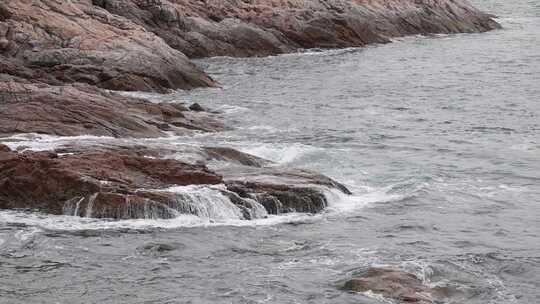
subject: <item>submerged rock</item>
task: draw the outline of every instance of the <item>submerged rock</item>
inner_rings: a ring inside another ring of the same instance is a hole
[[[178,250],[184,249],[186,247],[184,244],[178,243],[160,243],[150,242],[138,247],[137,246],[137,250],[140,254],[144,255],[155,256],[162,256],[167,254],[173,251]]]
[[[191,111],[202,112],[206,110],[200,105],[201,104],[196,103],[192,104],[189,108]]]
[[[394,269],[386,268],[370,268],[359,276],[348,281],[344,284],[343,289],[358,292],[366,292],[370,291],[373,293],[382,295],[386,298],[396,300],[400,303],[408,303],[431,304],[437,300],[444,296],[444,291],[439,288],[432,288],[426,285],[417,277],[413,274]]]
[[[187,163],[177,160],[160,158],[162,154],[170,154],[171,151],[160,152],[142,147],[95,147],[64,148],[54,152],[16,152],[2,147],[0,154],[0,209],[30,209],[55,214],[62,214],[101,218],[173,218],[183,214],[191,214],[212,219],[251,219],[263,217],[269,213],[274,214],[290,212],[321,212],[327,205],[324,189],[339,189],[345,192],[346,188],[324,176],[304,170],[263,167],[263,162],[245,162],[258,158],[229,149],[204,148],[197,150],[200,160],[226,162],[225,166],[213,165],[211,169],[201,161]]]
[[[127,97],[97,89],[86,85],[74,85],[52,86],[41,84],[31,84],[12,81],[0,82],[0,135],[10,135],[20,133],[38,133],[65,136],[90,135],[120,137],[157,137],[166,135],[165,131],[181,134],[186,134],[193,130],[204,131],[215,131],[226,130],[225,126],[207,113],[193,113],[180,104],[168,103],[153,103],[146,100]]]

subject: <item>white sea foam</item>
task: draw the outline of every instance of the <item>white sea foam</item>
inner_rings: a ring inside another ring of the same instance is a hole
[[[395,301],[386,298],[382,295],[374,292],[370,290],[367,290],[369,291],[359,293],[366,297],[373,299],[374,299],[383,303],[393,304]]]
[[[87,135],[77,136],[57,136],[49,135],[28,133],[30,134],[23,134],[2,138],[0,138],[0,142],[6,145],[11,149],[16,149],[20,147],[24,150],[41,151],[53,150],[61,146],[68,144],[90,143],[118,140],[112,137]]]
[[[278,145],[274,144],[265,144],[252,146],[250,147],[240,148],[241,151],[250,154],[266,159],[273,161],[279,164],[285,164],[290,163],[306,155],[320,151],[322,149],[312,146],[296,143],[293,144],[282,144]]]
[[[270,215],[266,218],[251,220],[229,219],[231,220],[215,220],[192,215],[182,214],[173,219],[141,219],[119,220],[97,219],[63,215],[47,215],[36,213],[32,213],[9,210],[4,211],[0,211],[0,223],[23,224],[49,230],[69,231],[90,230],[147,229],[161,228],[166,229],[204,227],[227,226],[268,226],[287,223],[312,222],[320,219],[322,215],[313,215],[296,213],[292,213],[278,216]]]
[[[250,111],[248,108],[240,106],[230,105],[228,105],[224,104],[226,105],[221,105],[221,106],[217,108],[217,110],[226,114],[232,114],[242,112]]]
[[[316,215],[301,213],[293,213],[278,215],[268,215],[262,206],[254,201],[257,206],[252,206],[251,212],[252,220],[242,219],[242,213],[238,206],[234,205],[222,192],[227,190],[222,186],[184,186],[165,189],[183,196],[186,208],[191,208],[194,214],[183,214],[179,212],[174,219],[136,219],[122,220],[98,219],[67,215],[50,215],[10,210],[0,211],[0,223],[22,224],[52,230],[64,230],[68,231],[87,230],[145,229],[161,228],[170,229],[185,227],[241,226],[268,226],[289,223],[308,223],[317,221],[329,215],[345,213],[364,207],[372,203],[389,201],[401,199],[402,196],[387,193],[387,189],[372,189],[368,191],[364,189],[362,193],[349,196],[337,190],[325,189],[325,195],[329,202],[329,206],[325,212]]]
[[[405,198],[405,195],[399,194],[389,193],[391,187],[377,188],[365,187],[362,191],[357,191],[352,195],[348,195],[336,189],[329,189],[325,191],[325,195],[329,203],[328,209],[333,212],[346,213],[362,208],[374,203],[379,203],[395,201]]]
[[[175,209],[181,213],[187,213],[195,215],[199,217],[214,221],[218,221],[239,220],[244,219],[244,212],[249,212],[249,219],[258,219],[267,217],[267,213],[264,207],[254,200],[244,198],[243,201],[247,208],[243,211],[240,207],[236,205],[231,201],[231,197],[236,197],[240,199],[236,193],[231,192],[226,189],[225,185],[214,185],[210,186],[202,185],[192,185],[188,186],[177,186],[161,190],[162,191],[177,193],[178,201]]]
[[[525,153],[538,153],[538,151],[540,148],[540,146],[533,142],[529,142],[531,143],[524,143],[512,145],[508,148],[511,150],[517,151]]]
[[[161,97],[155,93],[138,91],[115,91],[115,93],[117,93],[121,95],[134,98],[150,99],[155,99]]]
[[[265,125],[261,125],[259,126],[252,126],[247,128],[247,130],[256,131],[264,131],[273,132],[277,132],[280,130],[272,126]]]
[[[33,238],[33,236],[42,231],[42,230],[36,227],[31,228],[33,229],[25,230],[19,230],[14,236],[16,239],[21,241],[24,242],[32,238]]]
[[[194,211],[187,214],[178,213],[175,219],[159,219],[117,220],[117,221],[83,218],[76,216],[53,216],[12,211],[1,211],[0,216],[0,222],[9,222],[26,224],[51,229],[71,230],[86,229],[149,228],[153,227],[167,228],[226,225],[235,226],[248,226],[271,225],[292,222],[316,220],[326,215],[289,214],[276,216],[268,215],[262,206],[254,201],[250,210],[253,220],[243,220],[241,209],[235,205],[222,193],[227,189],[216,187],[185,186],[166,189],[184,197],[181,201],[187,203],[184,207]],[[325,194],[329,202],[328,213],[334,213],[347,212],[361,208],[371,203],[391,201],[401,199],[400,195],[390,194],[387,189],[375,189],[363,187],[356,190],[354,195],[348,196],[337,190],[325,190]],[[90,136],[63,137],[33,134],[11,136],[6,143],[12,148],[22,146],[30,150],[50,150],[66,144],[97,142],[101,143],[113,140],[119,140],[110,137]],[[289,145],[258,144],[241,149],[245,152],[274,161],[280,164],[287,164],[313,153],[318,152],[321,148],[297,143]],[[65,214],[75,215],[80,212],[74,204],[74,210]],[[86,214],[92,214],[92,204],[88,204]]]
[[[362,51],[365,48],[353,47],[347,47],[349,48],[331,49],[308,49],[298,52],[282,54],[277,55],[275,56],[282,57],[293,57],[316,56],[327,56],[344,54],[346,53]],[[274,56],[269,56],[272,57]]]
[[[403,261],[397,268],[403,269],[408,272],[412,273],[420,279],[423,283],[432,287],[437,287],[436,283],[432,283],[430,279],[434,275],[434,270],[432,266],[428,263],[424,261],[420,260],[412,260],[408,261]]]

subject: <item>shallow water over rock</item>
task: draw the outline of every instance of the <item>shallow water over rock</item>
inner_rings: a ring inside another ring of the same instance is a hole
[[[372,293],[350,293],[340,289],[344,282],[370,267],[389,267],[415,274],[428,287],[449,290],[442,303],[535,303],[540,296],[540,220],[540,102],[540,7],[533,1],[520,0],[504,1],[474,0],[474,4],[498,15],[504,29],[488,33],[399,39],[393,43],[362,48],[247,59],[216,58],[197,62],[222,84],[223,89],[203,89],[164,96],[148,95],[160,101],[183,99],[198,103],[204,108],[219,109],[237,130],[194,136],[131,140],[84,136],[84,142],[90,145],[111,142],[126,142],[164,149],[181,145],[229,146],[276,162],[278,168],[294,166],[318,171],[346,184],[354,193],[350,198],[334,192],[327,193],[329,207],[325,213],[317,216],[292,214],[248,221],[212,221],[186,215],[170,220],[136,220],[114,221],[0,211],[0,303],[323,303],[385,303],[386,299]],[[16,136],[8,145],[41,149],[81,142],[82,138]]]

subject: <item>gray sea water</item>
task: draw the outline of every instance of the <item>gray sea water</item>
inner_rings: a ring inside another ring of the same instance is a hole
[[[452,291],[445,303],[540,303],[540,3],[535,0],[474,0],[475,5],[497,15],[504,29],[486,33],[397,39],[394,43],[357,49],[320,51],[252,59],[214,58],[197,62],[222,84],[221,89],[203,89],[164,96],[150,95],[155,100],[198,102],[204,106],[221,110],[224,118],[237,129],[217,134],[143,141],[147,145],[210,144],[229,146],[275,161],[280,166],[313,169],[345,183],[354,193],[353,197],[332,196],[328,211],[320,215],[289,215],[254,221],[211,221],[189,217],[166,221],[138,220],[116,222],[5,211],[0,211],[0,303],[390,303],[376,295],[347,293],[339,289],[341,283],[366,267],[387,265],[415,273],[431,286],[446,286]],[[68,138],[20,136],[21,143],[41,150],[68,142],[106,142],[114,139],[88,137]]]

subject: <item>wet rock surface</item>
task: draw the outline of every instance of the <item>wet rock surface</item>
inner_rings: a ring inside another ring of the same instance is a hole
[[[227,130],[214,113],[197,104],[187,107],[179,103],[157,103],[113,93],[106,90],[167,92],[172,89],[187,89],[218,85],[191,61],[188,57],[226,56],[258,56],[276,54],[311,48],[336,48],[388,42],[390,37],[414,34],[470,32],[486,31],[499,26],[489,17],[460,0],[414,1],[379,0],[368,1],[360,0],[226,1],[166,0],[80,0],[68,1],[42,0],[30,1],[17,0],[0,3],[0,136],[31,133],[67,136],[92,135],[119,138],[132,137],[147,138]],[[213,211],[201,199],[168,188],[182,186],[221,185],[217,188],[193,191],[209,191],[224,204],[238,207],[229,216],[245,219],[290,212],[318,212],[329,205],[323,191],[331,189],[350,194],[344,186],[324,176],[306,170],[277,168],[270,162],[232,149],[219,147],[192,147],[188,151],[110,146],[81,148],[81,142],[78,147],[67,147],[55,152],[16,152],[0,146],[0,208],[28,208],[56,214],[66,214],[93,217],[130,218],[170,218],[182,213],[207,216]],[[188,162],[188,155],[199,162]]]
[[[184,249],[186,246],[180,243],[160,243],[150,242],[138,247],[137,250],[140,254],[144,255],[153,256],[163,256],[168,254],[171,252]]]
[[[301,212],[316,213],[328,206],[328,201],[321,189],[335,189],[346,194],[351,194],[346,187],[325,176],[310,171],[292,168],[288,169],[282,168],[275,168],[271,166],[253,167],[241,167],[227,166],[227,167],[215,170],[224,176],[224,181],[228,189],[238,194],[242,197],[251,198],[256,200],[265,207],[268,213],[273,214],[278,214],[292,212]]]
[[[133,151],[104,152],[100,151],[87,151],[82,153],[66,154],[59,154],[52,152],[0,152],[0,208],[4,209],[23,208],[34,209],[53,214],[68,214],[92,217],[131,218],[146,214],[150,217],[159,217],[166,218],[174,216],[164,203],[171,199],[170,193],[157,191],[145,191],[145,189],[155,190],[173,185],[214,184],[222,183],[222,177],[208,170],[204,165],[192,165],[173,160],[166,160],[150,158]]]
[[[59,149],[54,152],[11,151],[6,145],[0,148],[0,209],[30,209],[55,214],[62,214],[101,218],[172,218],[181,214],[210,215],[204,206],[198,206],[199,201],[188,193],[177,193],[175,186],[199,185],[206,187],[220,185],[211,189],[229,204],[237,207],[238,219],[252,219],[267,213],[274,214],[293,212],[319,212],[328,205],[323,190],[335,188],[347,191],[344,187],[326,177],[312,172],[296,169],[287,171],[261,167],[262,160],[255,164],[244,161],[258,158],[231,149],[217,148],[206,148],[197,150],[200,158],[209,161],[226,162],[227,171],[220,169],[218,164],[210,168],[200,161],[187,163],[178,160],[158,158],[166,151],[154,151],[141,147],[129,146],[110,148]],[[237,165],[232,170],[230,164],[235,160],[245,163]],[[228,175],[225,180],[222,174]]]
[[[179,134],[187,134],[194,130],[207,132],[226,130],[225,126],[215,118],[205,113],[195,113],[189,110],[180,103],[153,103],[146,100],[128,97],[96,89],[84,84],[55,86],[40,84],[23,83],[12,81],[0,82],[1,99],[0,104],[0,134],[4,136],[21,133],[38,133],[65,136],[90,135],[120,137],[155,137],[166,136],[168,132]]]
[[[436,301],[444,298],[445,290],[441,288],[432,288],[423,283],[418,277],[413,274],[395,269],[387,268],[370,268],[359,276],[348,281],[344,284],[343,289],[356,292],[370,292],[384,296],[386,298],[398,301],[398,303],[417,303],[421,304],[440,303]]]

